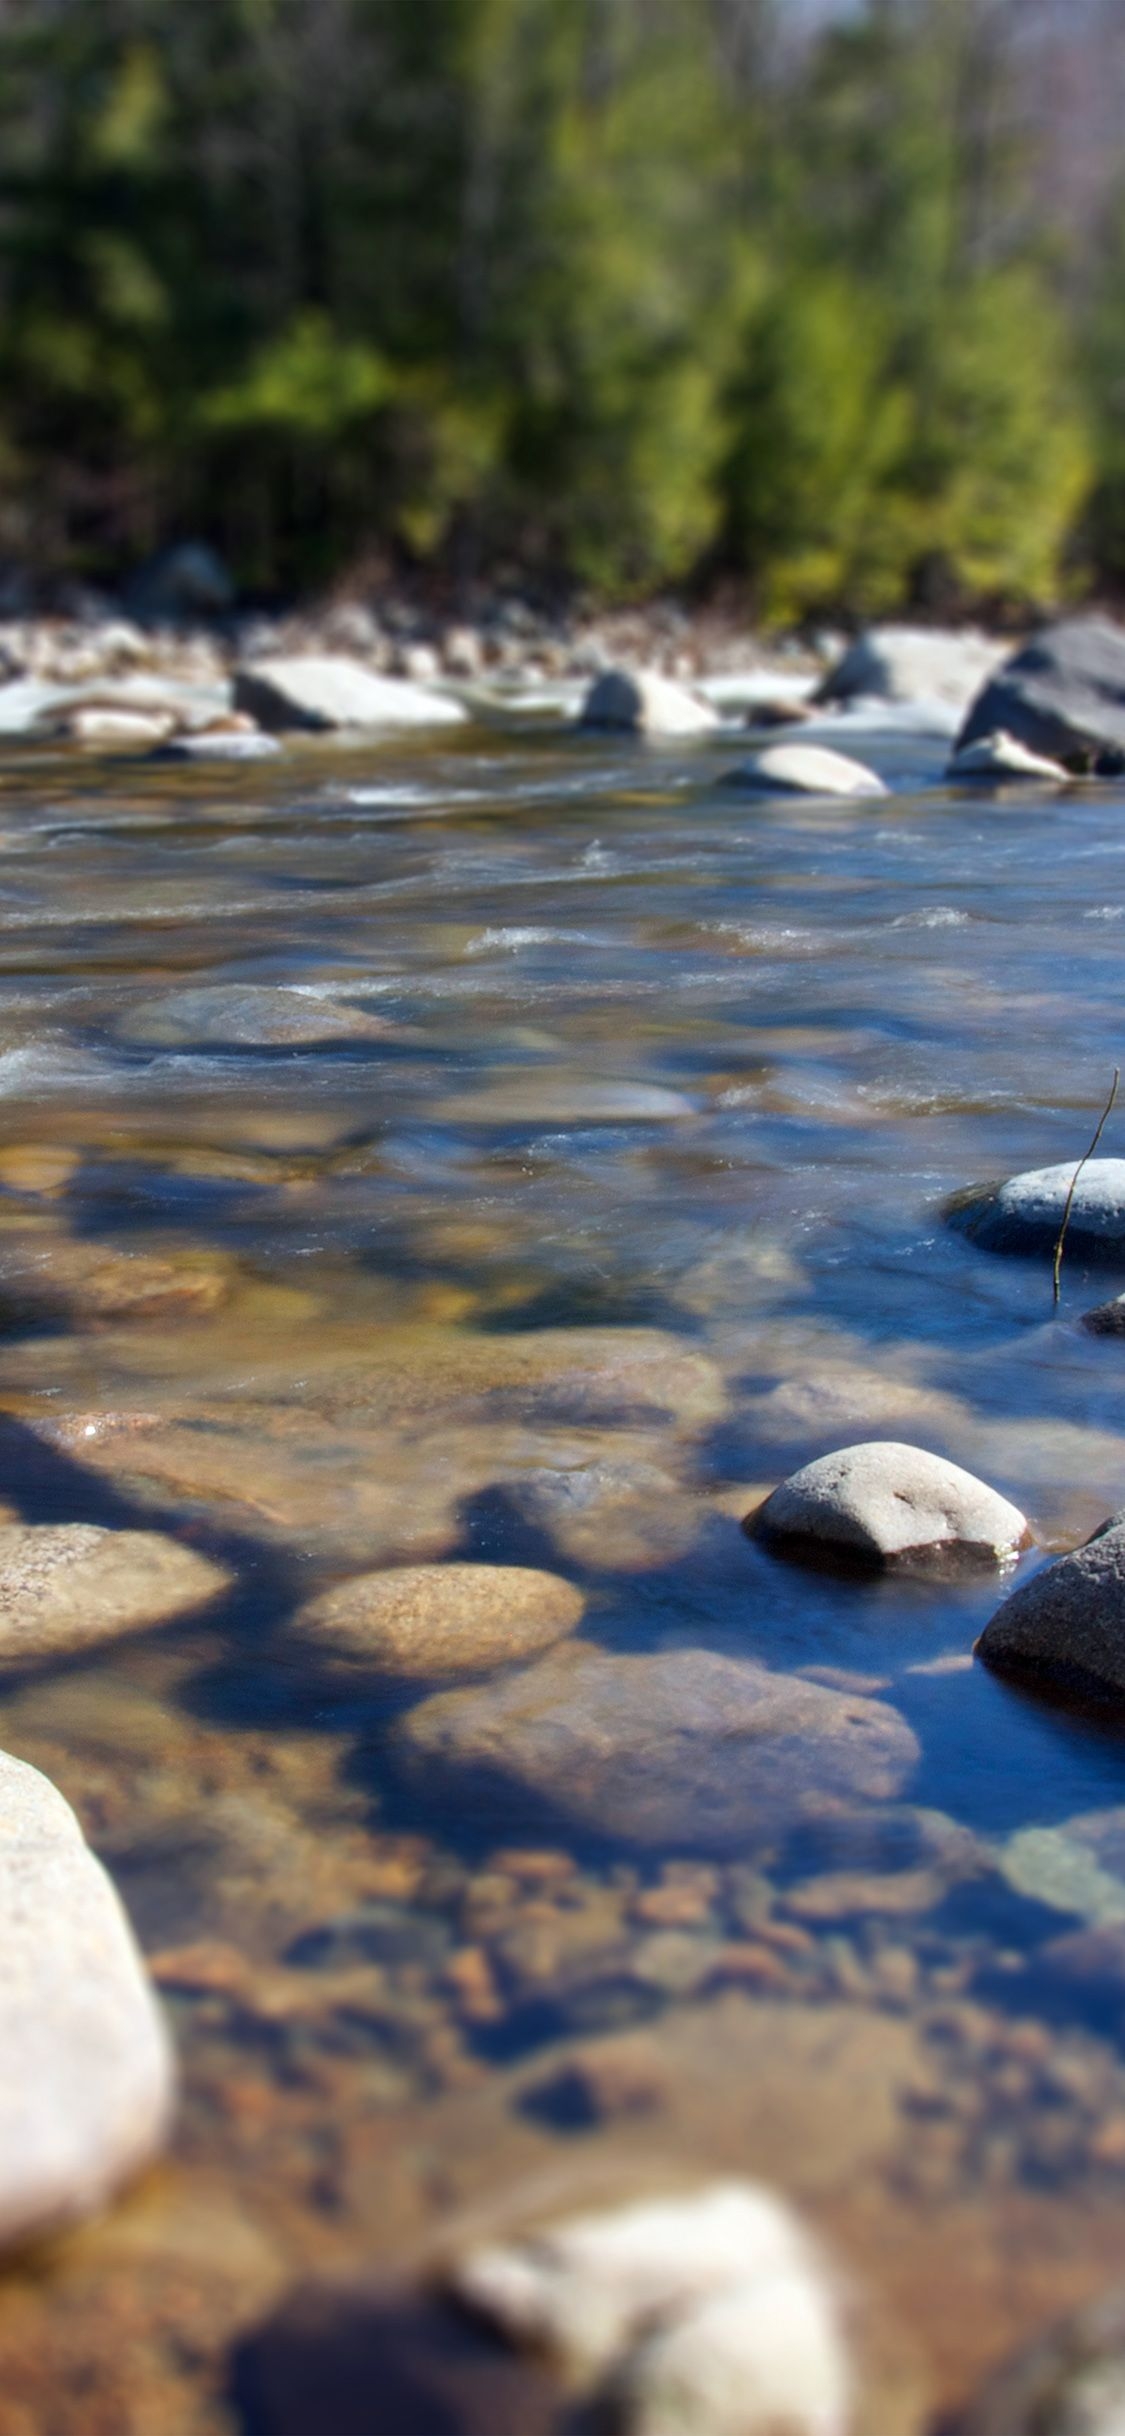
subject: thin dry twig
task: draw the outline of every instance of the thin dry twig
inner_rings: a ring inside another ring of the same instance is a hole
[[[1095,1152],[1117,1097],[1120,1080],[1120,1068],[1115,1068],[1109,1096],[1087,1150],[1075,1169],[1068,1192],[1059,1234],[1055,1247],[1053,1273],[1053,1302],[1057,1309],[1060,1299],[1061,1273],[1064,1247],[1077,1185],[1083,1169]]]

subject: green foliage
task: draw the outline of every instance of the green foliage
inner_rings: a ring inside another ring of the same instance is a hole
[[[501,557],[618,596],[722,567],[778,620],[836,607],[882,612],[912,600],[936,564],[960,591],[1044,600],[1074,576],[1076,531],[1099,572],[1125,572],[1125,227],[1076,305],[1028,148],[1013,0],[867,0],[794,49],[779,0],[212,0],[196,11],[153,0],[27,0],[0,18],[0,534],[59,561],[109,569],[177,529],[203,531],[231,552],[245,580],[268,586],[314,580],[373,545],[471,568]]]

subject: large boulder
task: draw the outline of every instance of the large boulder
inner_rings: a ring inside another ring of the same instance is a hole
[[[730,773],[730,782],[757,792],[850,798],[885,797],[889,790],[876,772],[851,757],[822,746],[800,742],[771,745]]]
[[[822,1810],[826,1800],[888,1797],[900,1791],[918,1754],[914,1737],[897,1712],[875,1701],[770,1672],[762,1665],[695,1648],[619,1657],[575,1642],[520,1673],[483,1687],[438,1693],[411,1710],[395,1730],[394,1747],[405,1772],[433,1792],[442,1786],[511,1817],[533,1818],[545,1807],[585,1830],[642,1846],[735,1850]]]
[[[38,1771],[0,1753],[0,2243],[16,2245],[91,2213],[159,2148],[166,2129],[172,2093],[172,2069],[167,2039],[124,1913],[106,1876],[84,1841],[78,1822],[62,1795]]]
[[[319,1662],[355,1682],[365,1676],[436,1677],[485,1673],[537,1655],[576,1628],[586,1607],[583,1594],[562,1577],[528,1567],[457,1562],[448,1564],[399,1567],[355,1577],[306,1602],[297,1612],[293,1624]]]
[[[748,1518],[747,1527],[767,1544],[795,1554],[835,1553],[875,1565],[927,1562],[998,1564],[1013,1555],[1028,1537],[1027,1521],[1015,1506],[956,1464],[917,1447],[894,1441],[872,1441],[816,1459],[789,1478]]]
[[[1012,1676],[1048,1692],[1085,1696],[1116,1706],[1125,1701],[1125,1515],[1116,1516],[1084,1546],[1063,1556],[1013,1593],[996,1612],[977,1641],[976,1654],[994,1671]]]
[[[1046,627],[1003,664],[974,699],[956,742],[958,753],[979,739],[1002,730],[1034,753],[1064,765],[1070,771],[1116,773],[1125,768],[1125,629],[1101,615],[1069,618]]]
[[[1075,1185],[1066,1231],[1067,1252],[1088,1262],[1113,1264],[1125,1258],[1125,1158],[1088,1159],[1075,1181],[1078,1160],[1020,1173],[996,1186],[971,1187],[956,1195],[946,1209],[950,1222],[984,1249],[1023,1254],[1052,1254],[1066,1215],[1071,1186]]]
[[[320,654],[272,656],[245,664],[234,673],[233,704],[269,732],[347,730],[418,729],[463,723],[467,715],[460,704],[449,696],[409,681],[380,676],[347,657]]]
[[[702,735],[712,732],[719,724],[717,712],[682,685],[652,672],[637,672],[615,667],[599,674],[588,689],[579,717],[580,727],[672,738]]]
[[[964,712],[1005,656],[1004,646],[972,630],[952,631],[896,625],[873,627],[850,643],[822,680],[814,699],[829,705],[869,699],[901,703],[940,704]]]

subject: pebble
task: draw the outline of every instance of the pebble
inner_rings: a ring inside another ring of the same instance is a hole
[[[398,1677],[437,1677],[484,1673],[539,1654],[578,1626],[585,1609],[584,1594],[560,1576],[530,1568],[469,1563],[399,1567],[354,1577],[304,1604],[293,1617],[294,1628],[327,1665],[353,1676],[366,1671]]]
[[[471,2251],[454,2271],[453,2290],[518,2344],[553,2358],[579,2392],[616,2404],[616,2423],[630,2436],[765,2436],[783,2426],[795,2436],[841,2436],[850,2415],[852,2375],[833,2284],[799,2221],[778,2197],[760,2186],[732,2181],[546,2226],[526,2240]]]
[[[730,773],[730,782],[756,791],[786,794],[794,793],[819,797],[865,798],[885,797],[889,791],[880,777],[866,765],[826,747],[800,742],[791,742],[768,747]]]
[[[171,1622],[201,1608],[230,1588],[234,1576],[211,1560],[159,1533],[109,1530],[90,1524],[0,1526],[0,1667],[19,1667],[77,1655],[124,1636]]]
[[[498,1684],[435,1694],[415,1707],[395,1728],[392,1745],[406,1773],[429,1788],[455,1787],[484,1807],[532,1815],[545,1802],[581,1827],[639,1846],[721,1851],[767,1837],[841,1797],[885,1798],[899,1791],[917,1756],[916,1739],[891,1707],[770,1672],[758,1664],[692,1648],[619,1658],[577,1642]]]
[[[101,2206],[121,2183],[158,2152],[167,2128],[174,2077],[165,2033],[125,1916],[109,1881],[86,1845],[73,1811],[46,1777],[19,1761],[0,1753],[0,2202],[0,2241],[9,2247],[81,2219]]]
[[[829,1550],[882,1565],[938,1558],[949,1563],[1001,1564],[1029,1539],[1027,1520],[1011,1503],[956,1464],[919,1448],[898,1441],[868,1441],[819,1458],[784,1482],[747,1521],[749,1529],[768,1544],[796,1554]]]

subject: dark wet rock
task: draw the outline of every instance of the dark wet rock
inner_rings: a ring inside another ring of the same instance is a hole
[[[461,705],[449,696],[408,681],[375,674],[355,660],[330,655],[312,654],[265,658],[244,665],[235,672],[233,695],[236,708],[247,713],[267,732],[437,728],[462,724],[467,717]]]
[[[1125,1294],[1111,1299],[1082,1315],[1080,1324],[1088,1333],[1098,1336],[1117,1336],[1125,1334]]]
[[[1118,2436],[1125,2419],[1125,2287],[1117,2286],[1063,2320],[1001,2367],[954,2422],[949,2436]]]
[[[614,2399],[624,2436],[656,2436],[677,2427],[705,2436],[759,2436],[782,2427],[799,2436],[841,2436],[850,2415],[852,2374],[835,2288],[802,2224],[780,2198],[758,2185],[733,2182],[657,2197],[538,2228],[528,2238],[471,2251],[455,2271],[456,2292],[500,2327],[512,2342],[554,2358],[577,2390]]]
[[[281,986],[204,984],[131,1006],[114,1026],[116,1036],[125,1042],[154,1047],[287,1047],[324,1045],[385,1038],[396,1030],[385,1019],[316,992]]]
[[[1079,1162],[1075,1160],[1018,1174],[998,1185],[972,1187],[955,1196],[946,1209],[950,1223],[985,1250],[1023,1254],[1053,1254],[1063,1224],[1068,1196]],[[1125,1158],[1094,1158],[1087,1161],[1077,1179],[1066,1232],[1066,1253],[1090,1262],[1116,1262],[1125,1259]]]
[[[122,1637],[169,1623],[204,1607],[231,1587],[233,1577],[225,1568],[160,1533],[110,1530],[86,1523],[36,1526],[19,1524],[0,1527],[0,1668],[20,1668],[76,1655]]]
[[[1125,630],[1104,616],[1078,616],[1047,626],[1002,665],[972,703],[957,741],[957,751],[1001,729],[1035,753],[1064,764],[1068,770],[1115,773],[1125,767]]]
[[[1060,762],[1033,752],[1016,738],[1001,730],[980,737],[955,751],[946,770],[946,777],[952,780],[997,779],[1037,779],[1057,783],[1066,781],[1069,774]]]
[[[395,1749],[406,1772],[429,1787],[475,1789],[482,1803],[519,1814],[545,1804],[583,1828],[637,1845],[732,1849],[758,1836],[770,1836],[839,1797],[885,1798],[900,1791],[918,1753],[913,1735],[895,1710],[768,1671],[758,1664],[691,1648],[619,1658],[577,1643],[518,1675],[481,1689],[438,1693],[415,1708],[395,1729]]]
[[[655,673],[616,668],[604,671],[593,680],[581,709],[579,723],[582,727],[673,738],[709,734],[720,724],[713,708],[685,687]]]
[[[0,1753],[0,2240],[8,2246],[74,2221],[95,2210],[160,2147],[167,2127],[173,2085],[170,2056],[162,2024],[121,1906],[66,1801],[39,1771]]]
[[[1083,1547],[1064,1555],[1010,1595],[987,1624],[976,1645],[976,1655],[994,1671],[1016,1677],[1045,1692],[1068,1693],[1118,1705],[1125,1699],[1125,1518],[1117,1517]]]
[[[465,1563],[397,1568],[352,1578],[306,1603],[295,1613],[294,1626],[320,1662],[354,1680],[365,1676],[435,1677],[488,1672],[537,1655],[577,1627],[586,1608],[583,1593],[559,1576],[527,1567]]]
[[[326,2280],[291,2291],[267,2323],[241,2343],[234,2359],[233,2391],[245,2436],[552,2436],[563,2429],[560,2394],[542,2370],[516,2354],[485,2326],[441,2299],[401,2287]]]
[[[759,792],[847,798],[885,797],[889,791],[880,777],[864,764],[827,747],[802,742],[771,745],[730,773],[730,782]]]
[[[1004,647],[975,632],[888,625],[871,628],[850,643],[822,681],[815,697],[820,703],[833,704],[873,698],[896,702],[931,702],[964,712],[1004,657]]]
[[[1027,1520],[1010,1502],[952,1462],[900,1441],[869,1441],[817,1459],[784,1481],[747,1521],[747,1527],[767,1544],[798,1555],[833,1551],[878,1565],[917,1561],[996,1564],[1012,1556],[1028,1537]]]

